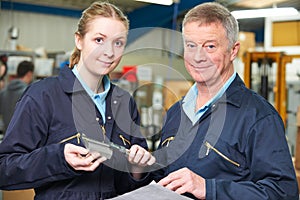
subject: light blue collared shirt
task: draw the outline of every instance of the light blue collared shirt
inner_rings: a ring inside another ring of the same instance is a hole
[[[232,83],[236,76],[236,73],[234,73],[227,81],[224,85],[212,99],[211,99],[197,111],[195,112],[196,103],[197,99],[198,91],[196,85],[196,83],[191,87],[186,95],[183,100],[183,109],[185,113],[192,122],[193,124],[194,125],[200,118],[208,109],[208,108],[222,96],[229,86]]]
[[[106,120],[105,116],[106,108],[106,102],[105,100],[109,90],[110,90],[110,80],[107,75],[103,77],[104,91],[100,93],[94,93],[86,84],[81,78],[77,69],[75,65],[74,68],[72,70],[74,74],[80,82],[81,83],[83,87],[92,99],[94,102],[101,115],[103,120],[103,124],[105,124]]]

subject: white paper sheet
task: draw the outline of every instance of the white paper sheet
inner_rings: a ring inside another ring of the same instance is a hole
[[[128,193],[122,195],[111,199],[110,200],[157,200],[189,200],[190,198],[178,194],[158,184],[153,181],[149,184],[145,186]]]

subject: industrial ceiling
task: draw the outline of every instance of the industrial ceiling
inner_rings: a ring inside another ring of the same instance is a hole
[[[290,6],[300,9],[300,0],[217,0],[215,1],[225,5],[230,9],[241,8],[262,8],[271,7],[276,4],[278,7],[284,7]],[[38,5],[56,7],[66,8],[73,9],[77,9],[81,10],[85,8],[96,0],[38,0],[40,1],[32,0],[3,0],[1,1],[14,2],[25,3],[34,5]],[[115,4],[121,8],[126,12],[130,12],[136,9],[146,6],[150,5],[149,3],[145,3],[133,0],[104,0]],[[196,3],[200,3],[205,2],[200,0],[182,0],[178,3],[184,3],[188,1]]]
[[[145,3],[132,0],[104,0],[113,3],[122,9],[129,17],[132,28],[146,27],[158,27],[171,28],[174,14],[174,6],[167,6]],[[279,7],[294,7],[300,12],[300,0],[214,0],[225,6],[230,10],[261,8],[268,8],[276,6]],[[12,4],[16,3],[25,4],[36,6],[50,7],[67,9],[81,11],[96,0],[23,0],[0,0],[1,3]],[[240,28],[241,31],[248,31],[261,32],[264,28],[264,18],[255,18],[253,19],[247,19],[239,20]],[[187,11],[192,7],[200,3],[213,1],[211,0],[179,0],[178,9],[176,13],[178,25],[180,23],[182,18]],[[12,5],[10,9],[14,9]]]

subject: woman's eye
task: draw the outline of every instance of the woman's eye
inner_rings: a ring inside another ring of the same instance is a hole
[[[103,38],[97,38],[95,39],[96,43],[102,44],[104,42]]]
[[[116,47],[122,47],[124,44],[124,42],[120,41],[116,41],[115,44]]]

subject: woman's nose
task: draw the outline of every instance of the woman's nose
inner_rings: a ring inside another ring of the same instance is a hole
[[[104,54],[105,56],[106,54],[106,56],[111,58],[112,57],[114,56],[114,52],[113,45],[108,43],[107,43],[104,48],[104,52],[103,50]]]

